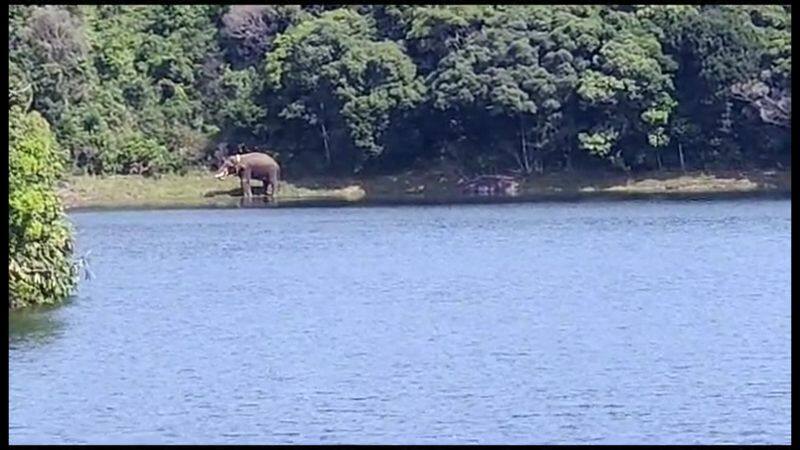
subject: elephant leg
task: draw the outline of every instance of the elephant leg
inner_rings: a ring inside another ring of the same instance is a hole
[[[269,188],[269,195],[266,199],[271,203],[277,204],[277,200],[276,195],[278,191],[278,186],[273,176],[269,176],[265,184],[265,190]],[[268,181],[269,187],[266,186]]]
[[[272,194],[269,189],[271,184],[270,177],[266,177],[262,179],[264,194],[266,196],[271,196]]]
[[[270,170],[269,178],[272,189],[272,195],[275,196],[278,192],[280,180],[280,173],[278,167],[275,167]]]
[[[252,197],[252,193],[250,181],[249,177],[243,177],[242,179],[241,177],[241,182],[243,195],[246,199]]]

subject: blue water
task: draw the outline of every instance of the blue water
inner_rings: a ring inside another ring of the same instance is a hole
[[[210,443],[571,444],[791,443],[791,390],[790,201],[698,202],[609,202],[380,208],[207,210],[74,213],[78,252],[89,254],[94,279],[83,282],[71,303],[47,312],[13,314],[10,319],[10,443],[174,444]]]

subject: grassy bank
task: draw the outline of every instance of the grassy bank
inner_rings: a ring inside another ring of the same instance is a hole
[[[568,199],[597,197],[608,198],[638,198],[650,196],[684,198],[711,196],[729,196],[764,193],[790,193],[790,172],[763,171],[729,172],[711,173],[669,173],[645,174],[634,177],[604,173],[565,173],[534,176],[522,181],[519,198],[509,200]],[[230,207],[240,205],[241,191],[238,179],[215,180],[209,172],[196,172],[185,175],[166,175],[157,179],[134,176],[110,176],[106,177],[72,176],[60,185],[59,193],[68,209],[87,208]],[[345,179],[321,178],[283,181],[277,199],[279,204],[309,205],[358,203],[366,201],[380,203],[441,203],[480,200],[462,195],[459,181],[463,178],[445,170],[429,170],[424,172],[410,171],[395,175]],[[262,194],[260,182],[254,182],[254,195]]]
[[[242,193],[238,178],[233,177],[222,181],[214,179],[210,173],[195,172],[184,175],[166,175],[157,179],[138,176],[109,176],[105,177],[83,176],[70,176],[60,186],[59,193],[67,209],[84,208],[169,207],[225,207],[239,205]],[[349,202],[361,200],[364,196],[364,190],[357,186],[346,186],[328,189],[323,188],[311,189],[297,186],[289,182],[283,182],[276,199],[279,203],[311,201],[328,201]],[[253,191],[255,196],[259,196],[263,193],[259,182],[253,182]]]

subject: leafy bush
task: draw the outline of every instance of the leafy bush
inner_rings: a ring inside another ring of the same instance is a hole
[[[59,199],[54,190],[56,182],[61,175],[66,157],[59,149],[47,123],[38,112],[25,113],[20,107],[12,107],[9,114],[9,307],[14,308],[37,304],[57,303],[69,295],[76,282],[77,269],[71,260],[73,247],[70,228],[64,217]]]

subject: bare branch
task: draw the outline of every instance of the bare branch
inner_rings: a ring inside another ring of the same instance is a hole
[[[80,20],[71,15],[68,11],[60,7],[52,6],[38,7],[30,17],[25,32],[27,39],[44,53],[46,60],[61,66],[72,65],[78,60],[86,56],[89,48]]]
[[[791,122],[791,93],[786,91],[778,91],[759,81],[749,81],[751,82],[738,83],[730,87],[730,91],[733,98],[746,102],[757,109],[760,117],[764,122],[783,127],[789,127]]]

